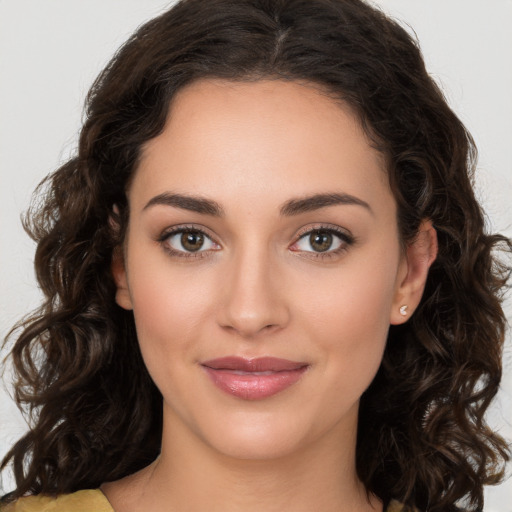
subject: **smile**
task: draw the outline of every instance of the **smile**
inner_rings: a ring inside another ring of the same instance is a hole
[[[202,366],[213,382],[219,389],[233,396],[247,400],[261,400],[274,395],[286,389],[299,380],[308,367],[306,363],[290,361],[283,359],[268,357],[252,359],[231,356],[202,362]]]

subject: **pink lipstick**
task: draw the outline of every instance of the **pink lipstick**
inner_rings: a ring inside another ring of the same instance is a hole
[[[230,356],[202,362],[202,366],[217,387],[228,394],[247,400],[260,400],[276,394],[289,387],[300,379],[302,375],[308,367],[308,363],[290,361],[283,359],[268,357],[249,359],[234,356]]]

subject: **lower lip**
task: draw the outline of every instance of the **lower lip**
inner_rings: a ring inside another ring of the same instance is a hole
[[[307,366],[292,370],[269,372],[264,374],[248,373],[241,374],[231,370],[214,369],[204,366],[204,368],[216,386],[223,391],[233,396],[247,400],[259,400],[267,398],[276,394],[286,389],[299,380],[307,368]]]

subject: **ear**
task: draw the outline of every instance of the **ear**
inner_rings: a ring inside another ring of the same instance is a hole
[[[127,310],[132,310],[133,308],[130,294],[128,284],[125,261],[125,257],[122,244],[119,244],[113,249],[111,263],[111,272],[117,288],[115,300],[119,306]],[[119,216],[120,214],[119,209],[117,204],[113,204],[113,211],[108,220],[112,232],[119,236],[120,224]]]
[[[133,309],[131,298],[129,290],[125,264],[125,260],[122,246],[118,246],[114,248],[112,255],[111,271],[117,287],[116,296],[116,303],[121,307],[127,310]]]
[[[430,266],[435,261],[438,252],[437,233],[430,220],[424,220],[420,225],[417,236],[408,245],[402,258],[401,267],[398,274],[398,280],[392,307],[390,322],[393,325],[398,325],[406,322],[410,317],[419,304],[424,290]]]

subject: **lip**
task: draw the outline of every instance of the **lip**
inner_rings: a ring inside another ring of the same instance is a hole
[[[266,357],[251,359],[234,356],[230,356],[201,362],[201,365],[217,387],[223,391],[233,396],[247,400],[261,400],[274,395],[286,389],[299,380],[308,367],[307,363],[271,357]]]

